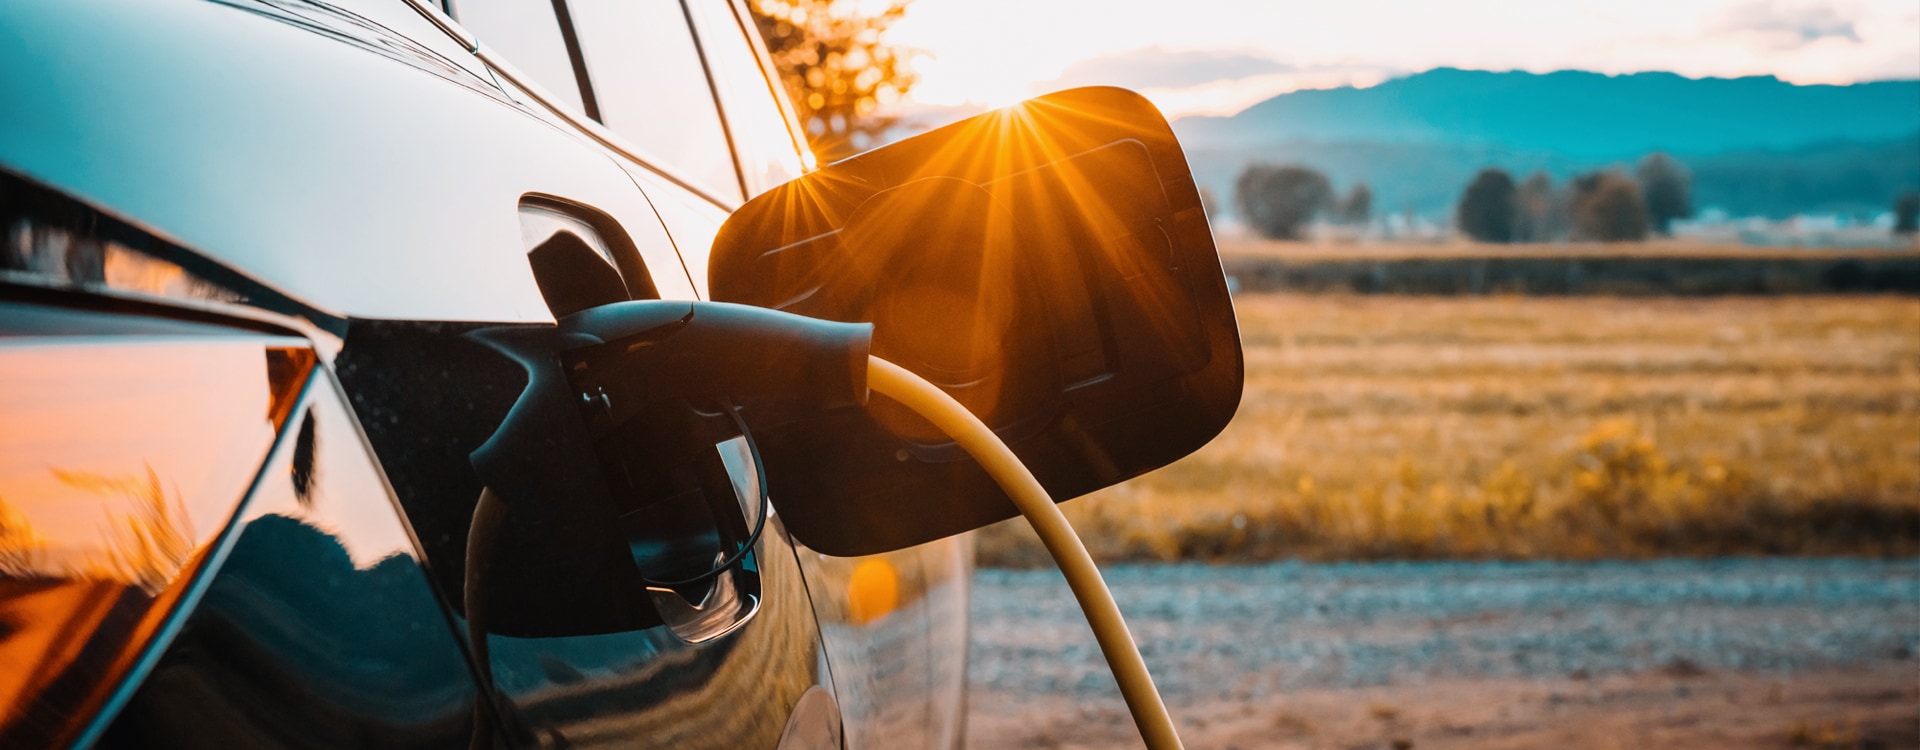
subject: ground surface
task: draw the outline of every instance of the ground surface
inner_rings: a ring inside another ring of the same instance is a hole
[[[1432,563],[1113,566],[1107,577],[1191,748],[1585,747],[1589,748],[1920,747],[1920,561],[1737,559],[1588,563]],[[981,570],[976,577],[971,668],[970,747],[1131,747],[1139,742],[1090,634],[1056,571]]]

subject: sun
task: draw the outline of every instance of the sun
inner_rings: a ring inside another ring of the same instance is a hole
[[[911,103],[944,106],[974,105],[984,109],[999,108],[1017,103],[1040,93],[1034,90],[1037,84],[1033,76],[1001,65],[967,65],[935,58],[923,58],[914,65],[922,77],[905,99]]]

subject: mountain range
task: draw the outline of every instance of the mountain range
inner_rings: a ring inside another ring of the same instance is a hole
[[[1771,77],[1693,79],[1670,73],[1611,75],[1579,71],[1545,73],[1476,71],[1441,68],[1370,86],[1283,93],[1229,117],[1185,117],[1174,123],[1200,181],[1227,204],[1234,176],[1250,162],[1299,163],[1323,170],[1341,188],[1364,180],[1374,189],[1376,210],[1445,214],[1476,170],[1502,166],[1519,178],[1541,170],[1561,181],[1585,170],[1625,167],[1654,150],[1670,153],[1694,170],[1695,204],[1741,215],[1782,215],[1821,211],[1868,214],[1884,210],[1900,190],[1920,188],[1920,79],[1841,85],[1797,85]]]

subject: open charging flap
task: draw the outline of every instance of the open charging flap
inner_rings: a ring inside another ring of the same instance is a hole
[[[717,235],[709,265],[713,299],[770,308],[825,320],[873,323],[872,353],[909,369],[954,396],[996,432],[1057,500],[1070,499],[1159,468],[1200,448],[1223,428],[1238,407],[1244,363],[1231,303],[1200,196],[1172,130],[1152,105],[1132,91],[1100,87],[1064,91],[988,113],[832,164],[755,198],[733,214]],[[813,419],[758,431],[775,507],[791,534],[818,552],[847,556],[891,551],[971,530],[1018,515],[1003,492],[974,460],[928,422],[892,401],[876,397],[867,406],[830,409]]]

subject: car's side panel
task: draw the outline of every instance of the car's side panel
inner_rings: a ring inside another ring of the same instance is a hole
[[[679,190],[650,170],[631,162],[624,162],[633,181],[651,196],[657,196],[654,203],[676,246],[682,250],[681,257],[700,299],[707,299],[706,259],[713,240],[729,213],[695,195]]]
[[[807,606],[805,585],[775,516],[755,553],[764,597],[760,612],[726,637],[693,646],[677,640],[666,626],[602,635],[555,638],[517,638],[496,634],[488,635],[492,676],[514,720],[538,736],[573,747],[664,747],[719,750],[776,747],[792,709],[809,689],[826,683],[818,647],[820,635]]]
[[[232,530],[236,538],[209,587],[150,674],[109,727],[101,744],[106,747],[234,748],[351,747],[466,748],[485,702],[384,483],[330,378],[319,372],[310,387],[309,406],[291,417],[295,436],[276,451]]]
[[[830,557],[796,544],[796,554],[805,573],[846,727],[846,747],[854,750],[899,747],[959,747],[964,735],[966,643],[972,549],[967,540],[948,539],[899,551],[857,558]]]
[[[528,115],[495,90],[450,84],[447,78],[280,19],[215,3],[118,3],[79,1],[0,4],[0,25],[13,37],[0,48],[0,94],[11,113],[0,121],[0,164],[121,214],[324,310],[345,316],[437,320],[551,321],[527,265],[516,209],[522,194],[541,193],[586,203],[626,224],[658,221],[646,199],[608,158],[581,138]],[[670,247],[640,247],[662,296],[691,298],[692,286]]]

